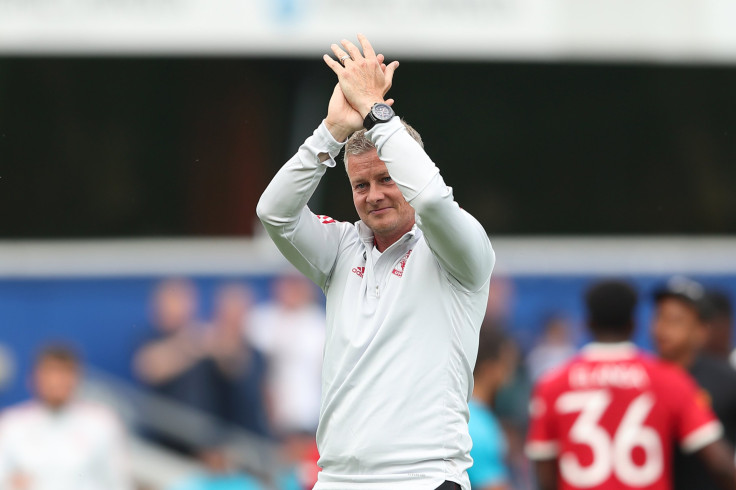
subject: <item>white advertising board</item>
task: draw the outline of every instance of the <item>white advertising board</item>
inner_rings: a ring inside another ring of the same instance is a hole
[[[314,57],[328,51],[330,43],[362,31],[390,58],[424,58],[444,60],[619,60],[712,63],[736,62],[736,2],[729,0],[0,0],[0,54],[15,55],[83,54],[100,55],[222,55]]]

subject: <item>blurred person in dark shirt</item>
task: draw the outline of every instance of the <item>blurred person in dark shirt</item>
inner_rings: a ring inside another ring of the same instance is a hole
[[[269,435],[264,396],[266,372],[266,361],[264,355],[245,340],[244,330],[251,306],[250,292],[244,285],[233,283],[224,285],[216,292],[213,319],[209,325],[198,322],[195,315],[198,301],[196,288],[189,280],[173,279],[162,282],[156,289],[153,298],[153,329],[149,338],[135,355],[134,364],[139,377],[160,394],[201,410],[225,423],[232,423],[259,435]],[[158,437],[161,442],[178,449],[184,449],[168,437]]]
[[[134,356],[134,369],[139,378],[159,394],[212,414],[217,414],[217,404],[212,382],[212,368],[206,361],[207,354],[204,341],[204,331],[196,318],[198,294],[193,282],[185,279],[169,279],[158,284],[153,294],[151,309],[151,327],[147,338]]]
[[[686,278],[677,276],[672,278],[654,292],[655,310],[652,329],[656,350],[661,358],[677,364],[690,373],[699,385],[706,393],[714,412],[723,426],[725,439],[733,446],[736,441],[736,373],[726,360],[707,354],[704,350],[708,340],[709,328],[708,324],[711,319],[713,309],[701,284]],[[675,474],[674,483],[675,489],[686,490],[720,488],[710,478],[700,460],[677,449],[674,462]]]
[[[219,399],[219,414],[221,418],[260,435],[269,435],[269,430],[265,404],[267,365],[265,355],[247,340],[247,331],[250,327],[250,312],[252,305],[252,294],[248,288],[238,283],[230,283],[220,287],[215,295],[215,308],[212,325],[206,331],[205,346],[214,365],[214,383],[220,384],[217,393]]]
[[[706,342],[704,350],[710,355],[728,361],[732,353],[733,309],[731,299],[725,291],[712,289],[706,291],[705,297],[711,309],[710,318],[708,324],[709,328]]]
[[[4,490],[130,490],[132,486],[128,469],[125,446],[125,431],[116,414],[104,405],[82,401],[75,396],[81,377],[81,363],[76,353],[64,345],[51,345],[43,349],[36,359],[31,379],[34,398],[9,408],[0,414],[0,488]]]

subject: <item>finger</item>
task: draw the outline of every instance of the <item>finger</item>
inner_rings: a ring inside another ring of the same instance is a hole
[[[390,99],[385,100],[385,103],[390,106],[392,106],[394,103],[394,99],[390,98]]]
[[[399,66],[399,62],[397,61],[392,61],[387,67],[384,74],[385,74],[385,79],[388,87],[390,87],[392,83],[392,79],[395,71]]]
[[[359,49],[352,43],[346,39],[343,39],[341,42],[342,46],[345,48],[352,58],[352,59],[356,61],[364,57],[361,54]]]
[[[382,72],[385,72],[386,66],[386,65],[384,62],[385,58],[383,54],[378,54],[377,57],[377,61],[378,61],[381,68]]]
[[[342,65],[336,61],[332,59],[329,55],[325,54],[324,56],[323,54],[323,59],[328,66],[329,67],[337,74],[339,75],[339,71],[343,69]]]
[[[357,37],[363,49],[363,54],[366,59],[373,59],[376,55],[374,50],[372,46],[368,40],[364,35],[359,33]]]
[[[333,52],[337,58],[339,63],[344,66],[344,62],[348,60],[348,58],[344,58],[344,57],[349,56],[351,56],[347,53],[336,44],[331,44],[331,48]],[[344,61],[340,61],[343,60],[344,59]]]

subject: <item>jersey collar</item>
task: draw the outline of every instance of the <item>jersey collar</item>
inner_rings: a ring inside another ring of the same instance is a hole
[[[583,358],[594,360],[609,360],[628,359],[633,357],[637,354],[638,349],[634,343],[627,341],[625,342],[608,343],[598,342],[593,342],[586,345],[581,349],[581,354]]]

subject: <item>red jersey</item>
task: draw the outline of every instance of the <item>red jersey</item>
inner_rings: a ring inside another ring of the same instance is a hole
[[[528,457],[533,460],[558,459],[558,489],[563,490],[626,490],[671,490],[672,448],[676,441],[685,451],[694,452],[719,439],[723,430],[710,408],[707,398],[686,372],[674,365],[660,361],[639,350],[631,343],[595,344],[584,347],[578,357],[543,378],[537,385],[530,404],[531,424],[526,449]]]

